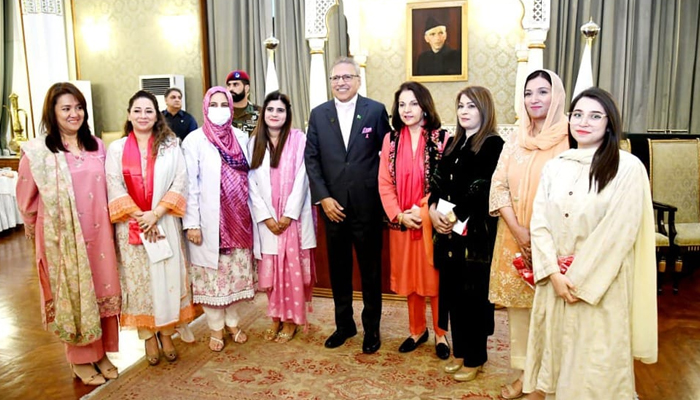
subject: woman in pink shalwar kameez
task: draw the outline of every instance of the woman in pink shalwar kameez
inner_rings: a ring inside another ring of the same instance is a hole
[[[118,352],[118,318],[121,304],[121,292],[112,230],[107,207],[107,191],[104,167],[105,151],[103,143],[91,135],[87,122],[86,101],[81,92],[71,83],[57,83],[50,88],[45,100],[41,123],[47,134],[25,144],[19,166],[19,178],[17,186],[17,200],[24,219],[27,237],[35,239],[37,267],[41,289],[42,315],[46,329],[56,334],[65,345],[67,359],[74,373],[87,385],[101,385],[107,379],[117,379],[118,373],[104,352]]]
[[[253,138],[249,144],[249,152],[251,156],[251,168],[249,180],[255,238],[254,249],[258,264],[258,286],[267,292],[269,301],[267,314],[272,318],[272,326],[265,331],[265,340],[283,343],[292,339],[298,326],[307,325],[306,306],[311,300],[311,293],[315,278],[314,249],[316,245],[315,228],[311,205],[308,179],[304,165],[305,133],[291,128],[292,115],[290,102],[287,96],[273,91],[266,98],[263,104],[261,117],[253,133]]]

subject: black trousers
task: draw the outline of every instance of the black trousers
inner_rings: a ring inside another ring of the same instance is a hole
[[[476,367],[484,364],[487,360],[487,340],[494,330],[494,305],[488,301],[490,270],[490,264],[483,262],[470,262],[462,259],[459,266],[453,264],[440,269],[440,316],[448,316],[453,342],[453,353],[455,358],[463,358],[465,367]]]
[[[331,222],[321,210],[321,214],[325,221],[330,278],[335,308],[335,317],[337,329],[344,332],[353,332],[356,328],[353,318],[352,297],[353,254],[352,250],[353,246],[357,255],[361,279],[363,303],[362,322],[365,332],[379,332],[382,305],[381,284],[382,220],[379,213],[358,215],[349,204],[344,210],[346,216],[345,220],[339,223]]]

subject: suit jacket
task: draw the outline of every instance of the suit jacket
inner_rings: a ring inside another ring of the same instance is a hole
[[[334,100],[322,104],[313,109],[310,114],[305,153],[306,170],[309,178],[312,200],[314,204],[327,197],[332,197],[344,207],[351,205],[359,219],[364,216],[373,218],[377,212],[381,213],[381,205],[379,200],[378,185],[379,154],[385,134],[391,130],[387,113],[384,104],[358,95],[347,151],[343,139]]]

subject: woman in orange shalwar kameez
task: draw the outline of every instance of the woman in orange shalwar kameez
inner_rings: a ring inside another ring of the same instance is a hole
[[[380,158],[379,181],[379,190],[383,206],[389,221],[390,230],[391,290],[398,294],[407,296],[409,315],[410,335],[399,348],[399,353],[411,352],[419,345],[427,341],[429,335],[426,322],[426,298],[430,299],[435,334],[436,354],[440,359],[447,359],[451,353],[445,336],[446,332],[438,327],[438,271],[432,266],[432,254],[427,255],[426,248],[432,249],[431,229],[424,230],[423,221],[430,228],[427,211],[422,214],[426,217],[421,219],[420,202],[429,192],[430,180],[440,158],[447,131],[439,129],[441,124],[430,92],[422,84],[414,82],[404,82],[395,93],[392,111],[392,124],[395,130],[385,136]]]

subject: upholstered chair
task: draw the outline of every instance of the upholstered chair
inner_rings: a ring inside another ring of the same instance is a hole
[[[649,139],[650,173],[650,180],[653,199],[657,207],[657,222],[659,209],[663,208],[670,216],[666,221],[657,223],[657,230],[665,226],[669,242],[669,254],[676,257],[674,268],[673,290],[675,295],[678,291],[678,283],[683,269],[684,257],[688,252],[700,250],[700,139]]]

